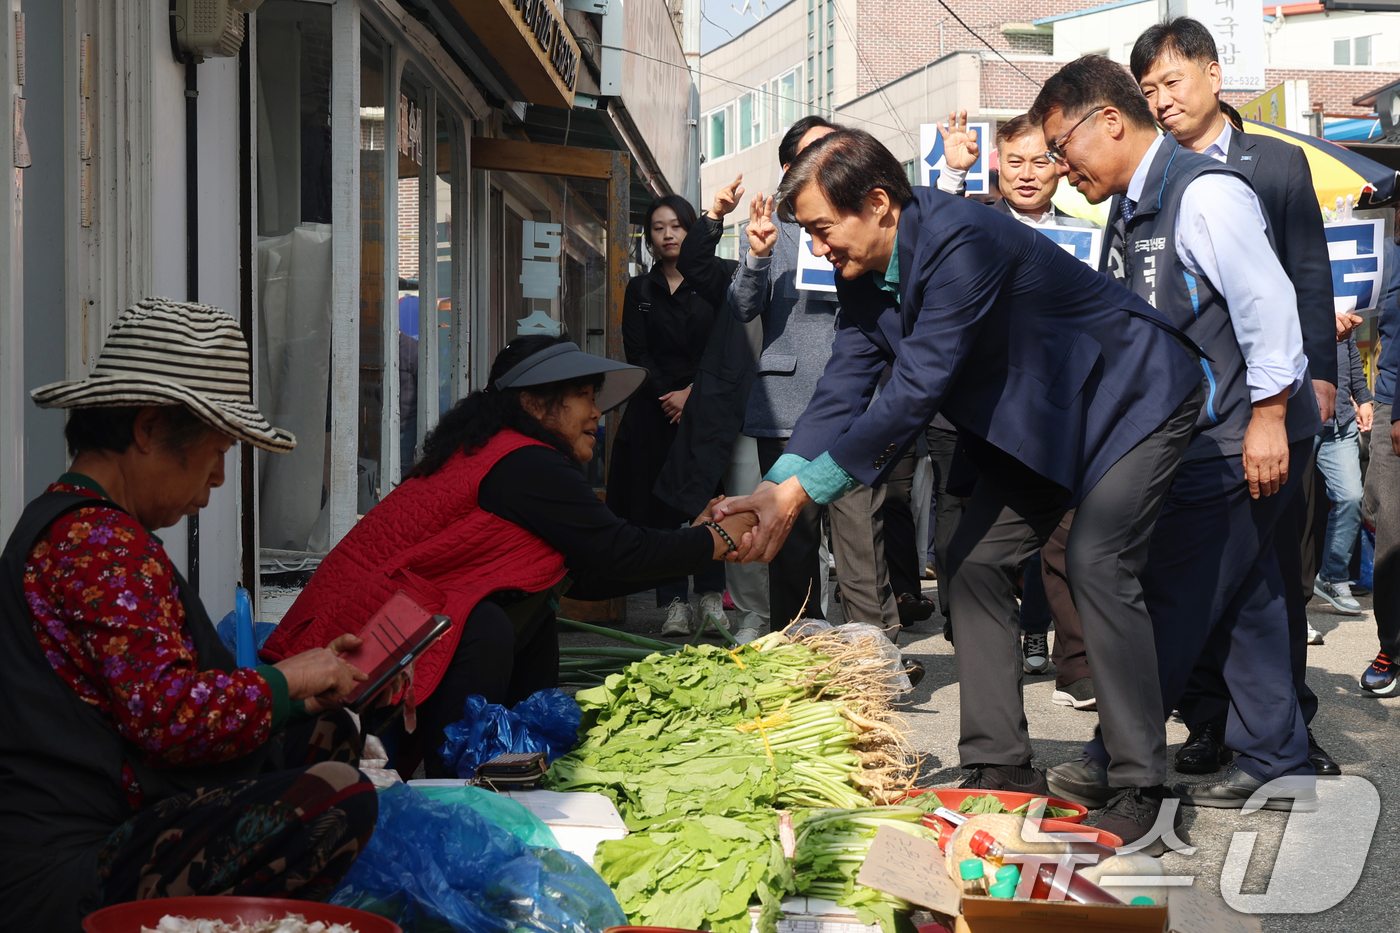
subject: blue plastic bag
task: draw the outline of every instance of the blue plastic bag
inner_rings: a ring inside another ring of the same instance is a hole
[[[581,720],[581,709],[571,697],[556,688],[537,692],[511,709],[489,703],[481,696],[469,696],[464,705],[464,719],[445,728],[446,741],[438,752],[445,765],[460,777],[471,778],[479,765],[504,753],[543,752],[549,763],[571,750],[576,743]]]
[[[231,652],[236,654],[237,648],[235,612],[231,611],[220,620],[216,627],[216,631],[221,641]],[[276,629],[275,623],[254,621],[255,647],[260,650]]]
[[[366,910],[392,919],[408,933],[451,930],[457,933],[512,933],[515,929],[545,933],[592,933],[627,923],[611,889],[592,868],[568,851],[530,846],[470,808],[433,800],[405,784],[380,791],[377,827],[368,845],[330,899],[330,903]]]

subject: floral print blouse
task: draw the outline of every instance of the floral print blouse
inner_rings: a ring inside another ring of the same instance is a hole
[[[121,735],[137,746],[149,766],[157,768],[217,763],[244,755],[267,741],[274,730],[274,689],[258,669],[201,672],[170,561],[160,541],[126,512],[99,504],[107,498],[79,474],[66,474],[47,489],[92,496],[95,506],[79,508],[60,517],[32,547],[25,566],[25,593],[36,637],[54,671],[85,701],[97,708]],[[123,787],[133,811],[141,806],[142,792],[131,766],[123,765]]]

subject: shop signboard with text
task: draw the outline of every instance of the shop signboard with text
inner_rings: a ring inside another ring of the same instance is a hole
[[[1263,28],[1263,0],[1185,0],[1185,14],[1203,23],[1214,37],[1223,76],[1223,91],[1263,91],[1266,87],[1264,71]]]

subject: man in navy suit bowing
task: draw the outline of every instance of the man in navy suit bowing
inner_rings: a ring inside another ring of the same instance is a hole
[[[780,212],[810,232],[816,252],[836,266],[841,307],[832,357],[781,458],[752,496],[719,504],[720,511],[758,510],[761,524],[744,540],[744,559],[772,559],[805,502],[831,502],[858,484],[882,483],[902,452],[939,411],[957,427],[964,452],[979,470],[974,491],[951,546],[951,600],[958,627],[962,766],[972,772],[963,786],[1046,793],[1044,773],[1034,768],[1021,695],[1022,667],[1012,587],[1019,571],[1071,506],[1079,511],[1069,550],[1089,648],[1113,674],[1098,687],[1116,766],[1112,778],[1126,802],[1105,814],[1098,826],[1131,840],[1144,835],[1154,823],[1165,777],[1165,729],[1151,648],[1151,626],[1136,577],[1146,559],[1148,535],[1203,402],[1202,369],[1182,336],[1146,303],[1018,221],[968,200],[926,188],[911,189],[899,162],[868,133],[843,129],[809,146],[791,166],[778,193]],[[890,363],[894,374],[872,402],[883,368]]]

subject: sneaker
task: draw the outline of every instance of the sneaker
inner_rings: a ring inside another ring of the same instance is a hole
[[[1096,710],[1096,698],[1091,677],[1086,677],[1075,681],[1062,689],[1056,689],[1052,695],[1052,702],[1057,705],[1071,707],[1078,710]]]
[[[1325,641],[1323,633],[1314,628],[1309,622],[1307,625],[1307,632],[1306,643],[1309,645],[1323,645]]]
[[[1324,580],[1319,574],[1315,579],[1314,586],[1314,594],[1329,602],[1336,610],[1345,614],[1360,614],[1364,611],[1358,601],[1352,596],[1348,582],[1333,582]]]
[[[1023,766],[1009,766],[977,765],[965,766],[971,773],[958,785],[958,789],[973,789],[1006,791],[1046,796],[1050,794],[1044,771],[1034,768],[1028,763]]]
[[[699,595],[699,603],[698,618],[713,627],[728,629],[729,621],[725,613],[722,594],[718,592],[704,592]]]
[[[1131,845],[1149,834],[1155,827],[1164,802],[1173,796],[1165,786],[1142,788],[1137,787],[1122,789],[1107,804],[1094,823],[1094,828],[1119,836],[1125,845]],[[1139,850],[1152,858],[1166,853],[1168,846],[1165,836],[1160,836]],[[1173,829],[1179,828],[1182,820],[1180,810],[1173,800]]]
[[[744,627],[737,630],[734,634],[735,639],[740,645],[749,644],[761,636],[761,632],[757,628],[749,627]]]
[[[1050,667],[1048,637],[1046,633],[1032,634],[1028,633],[1023,636],[1023,670],[1029,674],[1038,675],[1047,673]]]
[[[691,607],[688,602],[679,598],[674,598],[667,609],[667,617],[660,632],[664,636],[683,636],[691,634],[694,620],[694,616]]]
[[[1385,696],[1391,694],[1396,688],[1396,663],[1384,652],[1380,652],[1360,677],[1360,687],[1364,693],[1379,696]]]

